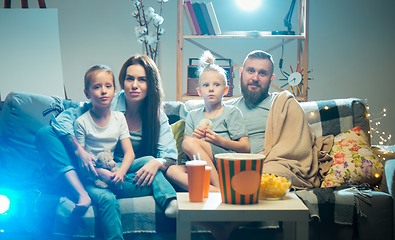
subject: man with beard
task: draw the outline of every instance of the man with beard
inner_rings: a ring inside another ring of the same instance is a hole
[[[271,55],[261,50],[256,50],[249,53],[245,59],[240,71],[240,83],[241,91],[243,96],[229,101],[229,104],[235,105],[240,109],[243,114],[249,135],[250,144],[251,148],[250,153],[258,153],[263,151],[263,145],[265,138],[266,120],[268,116],[270,108],[274,99],[278,93],[269,93],[269,87],[275,76],[273,73],[274,69],[274,63]]]
[[[269,93],[269,88],[271,83],[275,77],[273,73],[274,67],[272,56],[264,51],[256,50],[249,53],[245,59],[240,71],[240,84],[242,96],[228,101],[225,103],[237,106],[241,111],[245,121],[250,143],[250,153],[263,153],[266,157],[263,167],[262,173],[274,174],[278,176],[285,176],[294,178],[293,186],[298,189],[306,189],[315,187],[319,187],[320,183],[318,176],[318,150],[315,142],[316,138],[313,131],[308,124],[306,116],[303,110],[293,96],[288,91]],[[227,239],[232,231],[237,227],[246,224],[245,222],[217,222],[204,224],[205,227],[209,228],[214,237],[218,240]]]
[[[313,131],[309,125],[305,114],[303,110],[292,94],[287,91],[271,93],[269,93],[269,87],[275,76],[273,73],[274,66],[272,56],[264,51],[256,50],[249,53],[245,59],[243,65],[240,69],[240,81],[241,91],[243,96],[232,100],[227,103],[237,106],[241,111],[245,121],[250,143],[250,153],[263,153],[266,157],[262,172],[279,176],[293,177],[294,181],[293,186],[298,189],[305,189],[319,186],[320,182],[318,175],[318,150],[316,144],[316,137]]]

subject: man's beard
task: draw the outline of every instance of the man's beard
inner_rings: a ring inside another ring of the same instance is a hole
[[[259,84],[254,85],[260,88],[260,91],[254,92],[250,92],[248,88],[248,84],[245,84],[243,80],[242,75],[240,81],[241,83],[241,91],[244,98],[246,102],[253,104],[255,104],[259,103],[264,100],[267,96],[268,94],[268,90],[269,86],[265,87],[267,88],[262,88]]]

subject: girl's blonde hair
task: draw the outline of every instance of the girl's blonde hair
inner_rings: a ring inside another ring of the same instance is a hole
[[[199,60],[199,66],[198,70],[199,78],[199,84],[200,82],[200,78],[202,74],[208,71],[215,71],[222,76],[225,86],[227,86],[227,85],[226,71],[221,67],[215,64],[215,59],[211,53],[211,52],[207,50],[203,52],[203,53]]]

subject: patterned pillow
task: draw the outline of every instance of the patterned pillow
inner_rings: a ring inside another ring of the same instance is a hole
[[[323,181],[321,187],[331,187],[345,185],[358,185],[362,183],[377,184],[376,172],[382,176],[383,170],[383,165],[372,149],[367,138],[361,128],[359,126],[339,134],[334,139],[334,143],[330,153],[330,155],[334,157],[334,162]]]

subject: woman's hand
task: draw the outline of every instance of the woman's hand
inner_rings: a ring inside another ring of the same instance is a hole
[[[84,175],[92,178],[95,179],[98,177],[98,174],[93,164],[93,161],[97,162],[97,158],[93,156],[87,152],[81,147],[80,146],[76,152],[77,158],[79,159],[80,167],[81,170]]]
[[[152,160],[147,163],[141,168],[136,172],[136,175],[133,181],[137,184],[135,185],[141,186],[143,187],[147,185],[151,185],[155,177],[158,170],[162,165],[161,163],[155,160]]]

